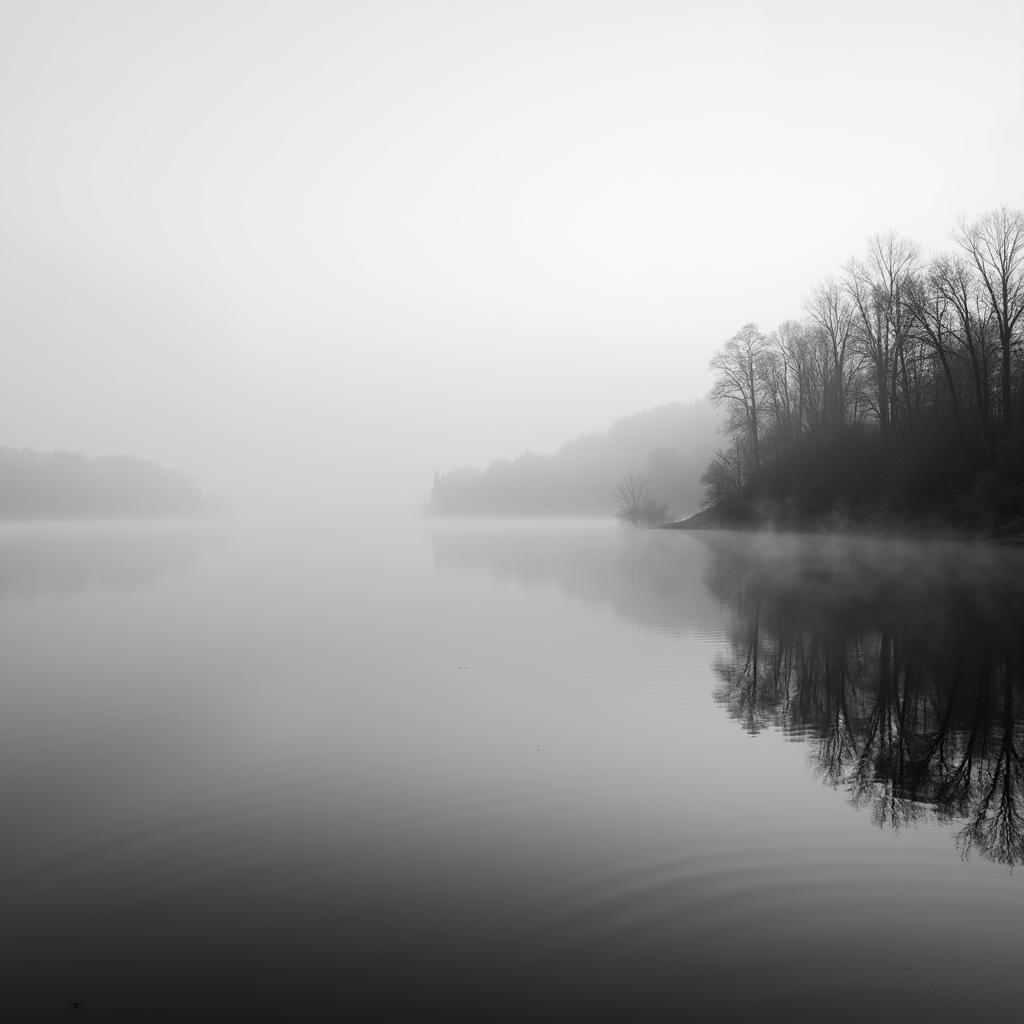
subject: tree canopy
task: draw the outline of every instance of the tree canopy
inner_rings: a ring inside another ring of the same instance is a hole
[[[872,236],[863,255],[849,260],[838,278],[827,278],[810,289],[802,319],[788,321],[766,334],[749,322],[722,346],[710,363],[716,379],[710,397],[725,410],[727,441],[704,472],[705,503],[726,518],[797,523],[829,516],[860,519],[927,518],[982,528],[1024,524],[1024,213],[1004,207],[958,226],[952,251],[925,259],[918,244],[892,233]]]

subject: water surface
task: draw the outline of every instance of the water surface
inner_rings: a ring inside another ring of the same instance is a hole
[[[795,1020],[950,1019],[1003,1010],[1024,996],[1018,947],[1024,903],[1020,817],[1022,556],[1017,551],[953,545],[632,531],[608,523],[407,523],[380,528],[7,527],[0,542],[0,628],[2,643],[3,970],[0,1014],[9,1020],[120,1019],[412,1019],[440,1012],[459,1019],[749,1019],[767,1014]]]

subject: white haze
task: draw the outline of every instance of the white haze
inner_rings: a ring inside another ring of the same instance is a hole
[[[814,280],[837,269],[875,231],[893,229],[943,248],[958,214],[1022,203],[1024,81],[1018,54],[1024,7],[1016,2],[918,2],[462,3],[6,2],[0,10],[0,296],[0,445],[142,455],[185,470],[249,508],[326,511],[412,508],[427,492],[433,470],[547,449],[638,409],[707,393],[709,355],[746,320],[768,328],[795,314]]]

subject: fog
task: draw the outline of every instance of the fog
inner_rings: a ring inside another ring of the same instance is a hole
[[[895,230],[942,248],[957,217],[1020,201],[1022,81],[1017,61],[996,59],[998,47],[1024,31],[1024,8],[997,0],[974,4],[873,1],[839,8],[806,2],[626,3],[14,3],[0,10],[0,209],[1,339],[0,443],[12,447],[142,456],[186,472],[242,510],[324,514],[409,511],[427,496],[432,473],[532,450],[544,452],[638,410],[707,394],[711,353],[743,323],[795,317],[809,284],[838,268],[874,231]]]
[[[2,941],[4,1011],[12,1021],[52,1021],[73,1008],[87,1020],[290,1019],[443,1020],[796,1020],[858,1021],[883,1004],[894,1022],[987,1018],[1019,1005],[1024,790],[1021,610],[1023,552],[991,547],[842,537],[627,530],[610,521],[422,521],[406,529],[295,528],[293,524],[7,524],[0,552],[0,622],[4,675],[0,871],[9,881]]]

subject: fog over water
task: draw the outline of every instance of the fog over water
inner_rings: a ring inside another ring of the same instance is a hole
[[[1020,546],[827,534],[849,524],[1019,539],[1024,533],[1024,219],[1020,172],[1024,164],[1024,5],[1006,0],[867,0],[842,7],[801,0],[426,2],[5,0],[0,26],[0,1021],[479,1021],[963,1021],[1016,1012],[1024,996],[1019,940],[1024,913],[1024,553]],[[799,525],[808,534],[638,529],[694,513],[703,496],[732,515],[703,523]],[[1015,247],[996,295],[991,246]]]
[[[465,1019],[678,1019],[681,1014],[742,1020],[766,1008],[796,1021],[861,1019],[878,1003],[912,1019],[952,1020],[1003,1009],[1024,995],[1016,959],[1021,910],[1021,684],[1019,552],[883,542],[645,532],[597,522],[521,522],[370,529],[138,528],[51,526],[50,545],[27,537],[18,559],[0,557],[0,637],[5,653],[1,869],[7,882],[0,999],[14,1020],[52,1020],[77,1001],[84,1020],[175,1019],[204,1012],[257,1020],[354,1014],[365,1020],[442,1013]]]

